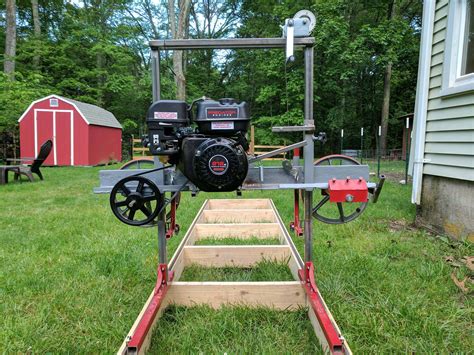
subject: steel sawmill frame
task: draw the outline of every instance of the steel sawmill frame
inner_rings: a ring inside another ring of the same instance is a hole
[[[171,260],[167,258],[167,238],[173,234],[171,230],[166,228],[166,209],[159,214],[157,223],[159,261],[156,286],[119,350],[120,354],[144,353],[149,345],[151,334],[166,306],[173,303],[183,305],[207,304],[217,308],[223,304],[246,304],[250,306],[263,305],[283,310],[307,305],[309,317],[319,341],[326,352],[335,353],[351,353],[349,347],[317,288],[314,276],[313,253],[313,190],[328,190],[331,181],[357,179],[364,182],[366,189],[374,194],[374,201],[380,190],[375,183],[369,183],[369,170],[367,165],[314,166],[315,126],[313,116],[313,48],[315,41],[313,37],[294,38],[294,47],[303,50],[305,72],[304,120],[302,126],[273,127],[273,132],[302,132],[303,141],[258,157],[249,157],[249,172],[241,190],[289,189],[295,191],[295,212],[294,230],[304,238],[304,257],[300,256],[274,205],[271,200],[209,200],[204,203]],[[179,278],[185,266],[194,263],[210,266],[250,266],[265,258],[287,260],[295,281],[285,282],[180,282]],[[160,73],[160,51],[167,50],[228,49],[257,49],[286,48],[287,38],[244,38],[240,39],[206,39],[150,40],[154,103],[161,98]],[[161,171],[131,170],[105,170],[100,173],[101,185],[94,191],[107,194],[120,179],[139,173],[154,182],[162,194],[160,203],[165,204],[165,193],[174,193],[180,190],[198,193],[197,189],[174,167],[166,168],[155,156],[155,167],[163,167]],[[263,238],[278,237],[281,245],[231,246],[193,246],[195,241],[203,237],[235,237],[246,238],[251,235]],[[258,165],[261,159],[289,150],[298,151],[301,147],[303,151],[303,163],[297,158],[291,166],[273,167]],[[299,198],[303,201],[303,224],[299,223]],[[233,215],[239,223],[229,225],[228,221]],[[258,218],[269,219],[270,223],[256,223]],[[174,205],[173,215],[177,212]]]

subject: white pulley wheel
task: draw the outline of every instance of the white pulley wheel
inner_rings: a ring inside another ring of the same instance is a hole
[[[311,11],[307,10],[300,10],[294,15],[293,19],[305,18],[308,19],[309,23],[309,31],[312,32],[316,24],[316,17]]]

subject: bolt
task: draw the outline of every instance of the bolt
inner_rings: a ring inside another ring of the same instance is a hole
[[[347,194],[345,198],[346,201],[348,202],[352,202],[354,197],[353,195],[349,194]]]

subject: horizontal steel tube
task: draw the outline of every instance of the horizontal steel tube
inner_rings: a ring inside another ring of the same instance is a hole
[[[295,132],[314,132],[316,126],[312,125],[304,125],[302,126],[280,126],[272,127],[272,132],[275,133]]]
[[[255,48],[285,48],[286,44],[286,38],[234,38],[230,39],[191,39],[169,40],[151,40],[148,45],[153,49],[167,49],[171,50],[176,49],[222,49]],[[310,47],[314,45],[315,41],[313,37],[306,37],[302,38],[294,38],[294,47]]]

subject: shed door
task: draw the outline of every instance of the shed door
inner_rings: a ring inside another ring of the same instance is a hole
[[[72,111],[67,112],[65,111],[56,111],[55,113],[56,135],[55,139],[56,157],[57,160],[56,165],[72,165],[73,157],[73,142],[71,137],[72,129]]]
[[[46,165],[73,165],[74,160],[73,141],[73,111],[69,110],[35,110],[35,119],[36,125],[35,146],[35,156],[39,153],[41,145],[47,140],[51,139],[53,143],[53,146],[50,154],[44,163]]]
[[[35,110],[35,157],[39,154],[40,148],[47,140],[53,140],[53,147],[47,159],[43,164],[46,165],[55,165],[54,156],[55,151],[54,140],[54,135],[53,112],[51,111]]]

